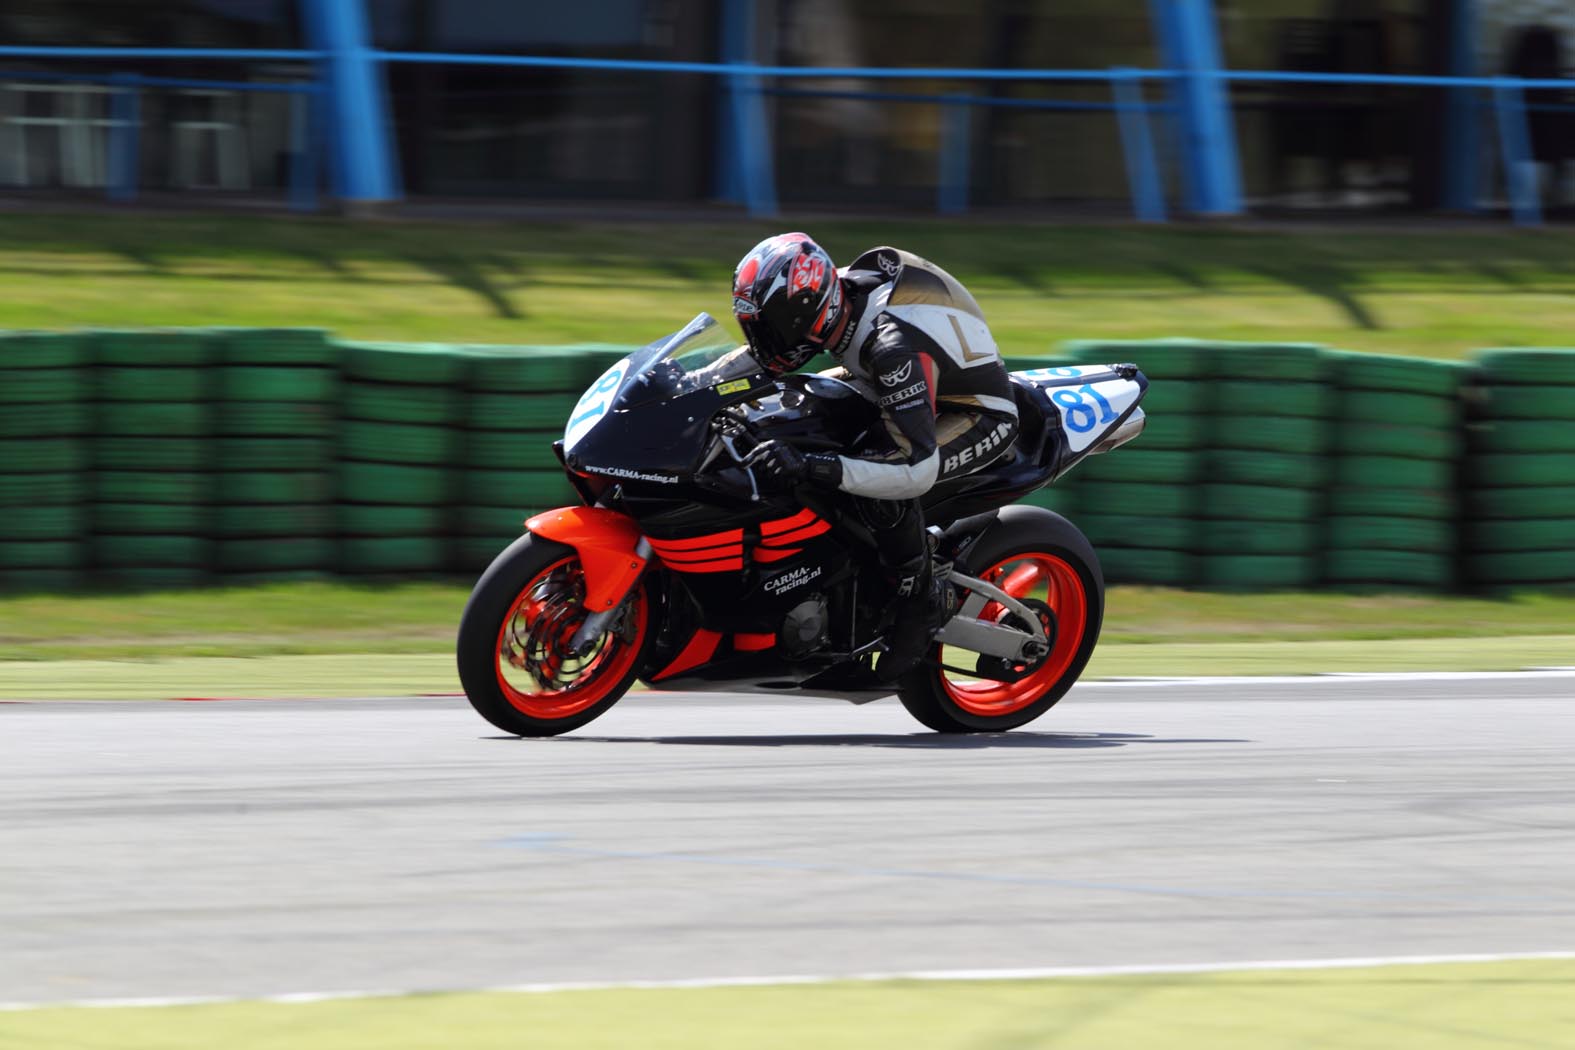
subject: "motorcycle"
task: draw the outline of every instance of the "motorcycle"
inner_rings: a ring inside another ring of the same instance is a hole
[[[854,385],[829,375],[793,374],[774,379],[762,371],[713,318],[703,313],[677,332],[643,347],[609,368],[579,399],[554,450],[584,504],[536,514],[479,578],[461,617],[457,647],[459,678],[474,709],[497,728],[521,736],[551,736],[583,726],[610,709],[637,680],[656,688],[831,697],[862,703],[894,694],[919,723],[941,733],[1004,732],[1039,718],[1077,681],[1099,639],[1105,584],[1096,554],[1082,533],[1060,514],[1016,502],[1087,458],[1116,448],[1141,433],[1147,380],[1134,364],[1034,369],[1009,374],[1021,423],[1011,449],[982,470],[938,483],[923,499],[937,579],[945,581],[950,613],[923,662],[892,685],[878,680],[873,667],[886,647],[892,597],[876,552],[883,503],[822,490],[764,494],[750,466],[750,452],[771,437],[807,450],[868,450],[887,440],[875,404]]]

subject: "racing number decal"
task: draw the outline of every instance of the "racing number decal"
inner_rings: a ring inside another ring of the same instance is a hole
[[[1048,392],[1060,415],[1067,444],[1073,452],[1080,452],[1108,432],[1109,427],[1133,406],[1141,396],[1142,390],[1135,381],[1114,379],[1076,387],[1067,386]]]
[[[1061,408],[1064,421],[1068,429],[1080,434],[1086,433],[1099,424],[1105,424],[1115,420],[1117,415],[1106,398],[1102,396],[1093,384],[1087,384],[1075,390],[1066,387],[1056,391],[1051,399]],[[1100,411],[1097,415],[1095,409],[1082,400],[1085,393],[1097,401]]]
[[[566,426],[564,441],[565,451],[571,450],[578,441],[606,414],[623,379],[628,365],[627,357],[611,367],[584,393],[577,403]]]

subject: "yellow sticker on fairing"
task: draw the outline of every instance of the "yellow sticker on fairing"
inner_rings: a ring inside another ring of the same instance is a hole
[[[740,379],[719,384],[716,385],[714,389],[720,395],[725,395],[749,389],[751,385],[750,381],[746,379]]]

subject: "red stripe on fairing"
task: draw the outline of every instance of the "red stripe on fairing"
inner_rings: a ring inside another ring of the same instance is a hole
[[[741,557],[743,553],[743,544],[733,544],[728,546],[696,551],[668,551],[658,550],[657,554],[664,563],[687,563],[709,561],[733,556]]]
[[[774,634],[764,633],[736,633],[733,637],[734,650],[741,652],[761,651],[774,647],[776,640]]]
[[[762,536],[773,536],[778,533],[787,532],[809,524],[817,520],[817,515],[813,510],[806,508],[798,513],[787,518],[764,522],[761,526]]]
[[[704,573],[734,571],[742,571],[744,562],[742,556],[718,560],[698,562],[685,562],[673,563],[664,561],[673,571],[683,573]]]
[[[937,367],[932,357],[928,354],[920,353],[919,358],[926,379],[928,394],[932,415],[936,414],[937,406]]]
[[[820,535],[830,530],[831,526],[828,522],[820,521],[814,524],[789,532],[771,536],[769,545],[798,542]]]
[[[741,542],[743,538],[743,529],[733,529],[702,536],[678,539],[663,539],[647,538],[655,550],[684,551]]]
[[[698,629],[677,657],[665,668],[653,677],[654,682],[690,669],[706,662],[712,658],[722,637],[720,633],[703,629]]]
[[[793,548],[777,549],[761,547],[755,550],[754,557],[757,562],[775,562],[802,553],[802,548]]]

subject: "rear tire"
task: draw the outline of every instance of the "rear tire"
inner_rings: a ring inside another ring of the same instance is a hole
[[[948,660],[947,647],[938,644],[931,649],[932,662],[915,669],[899,681],[898,696],[906,710],[929,729],[944,733],[1002,732],[1028,724],[1051,708],[1078,680],[1097,642],[1102,622],[1105,586],[1097,557],[1084,535],[1066,519],[1046,510],[1021,505],[1008,508],[965,555],[973,576],[995,583],[1032,607],[1046,607],[1054,616],[1051,652],[1013,684],[969,679],[936,666]],[[1001,608],[1001,619],[1010,615]]]
[[[586,617],[584,575],[574,548],[527,533],[498,555],[479,579],[462,615],[457,642],[458,675],[470,704],[491,724],[514,735],[533,737],[558,735],[585,725],[605,712],[625,693],[641,670],[654,628],[649,592],[642,581],[608,629],[583,657],[569,653],[566,646]]]

